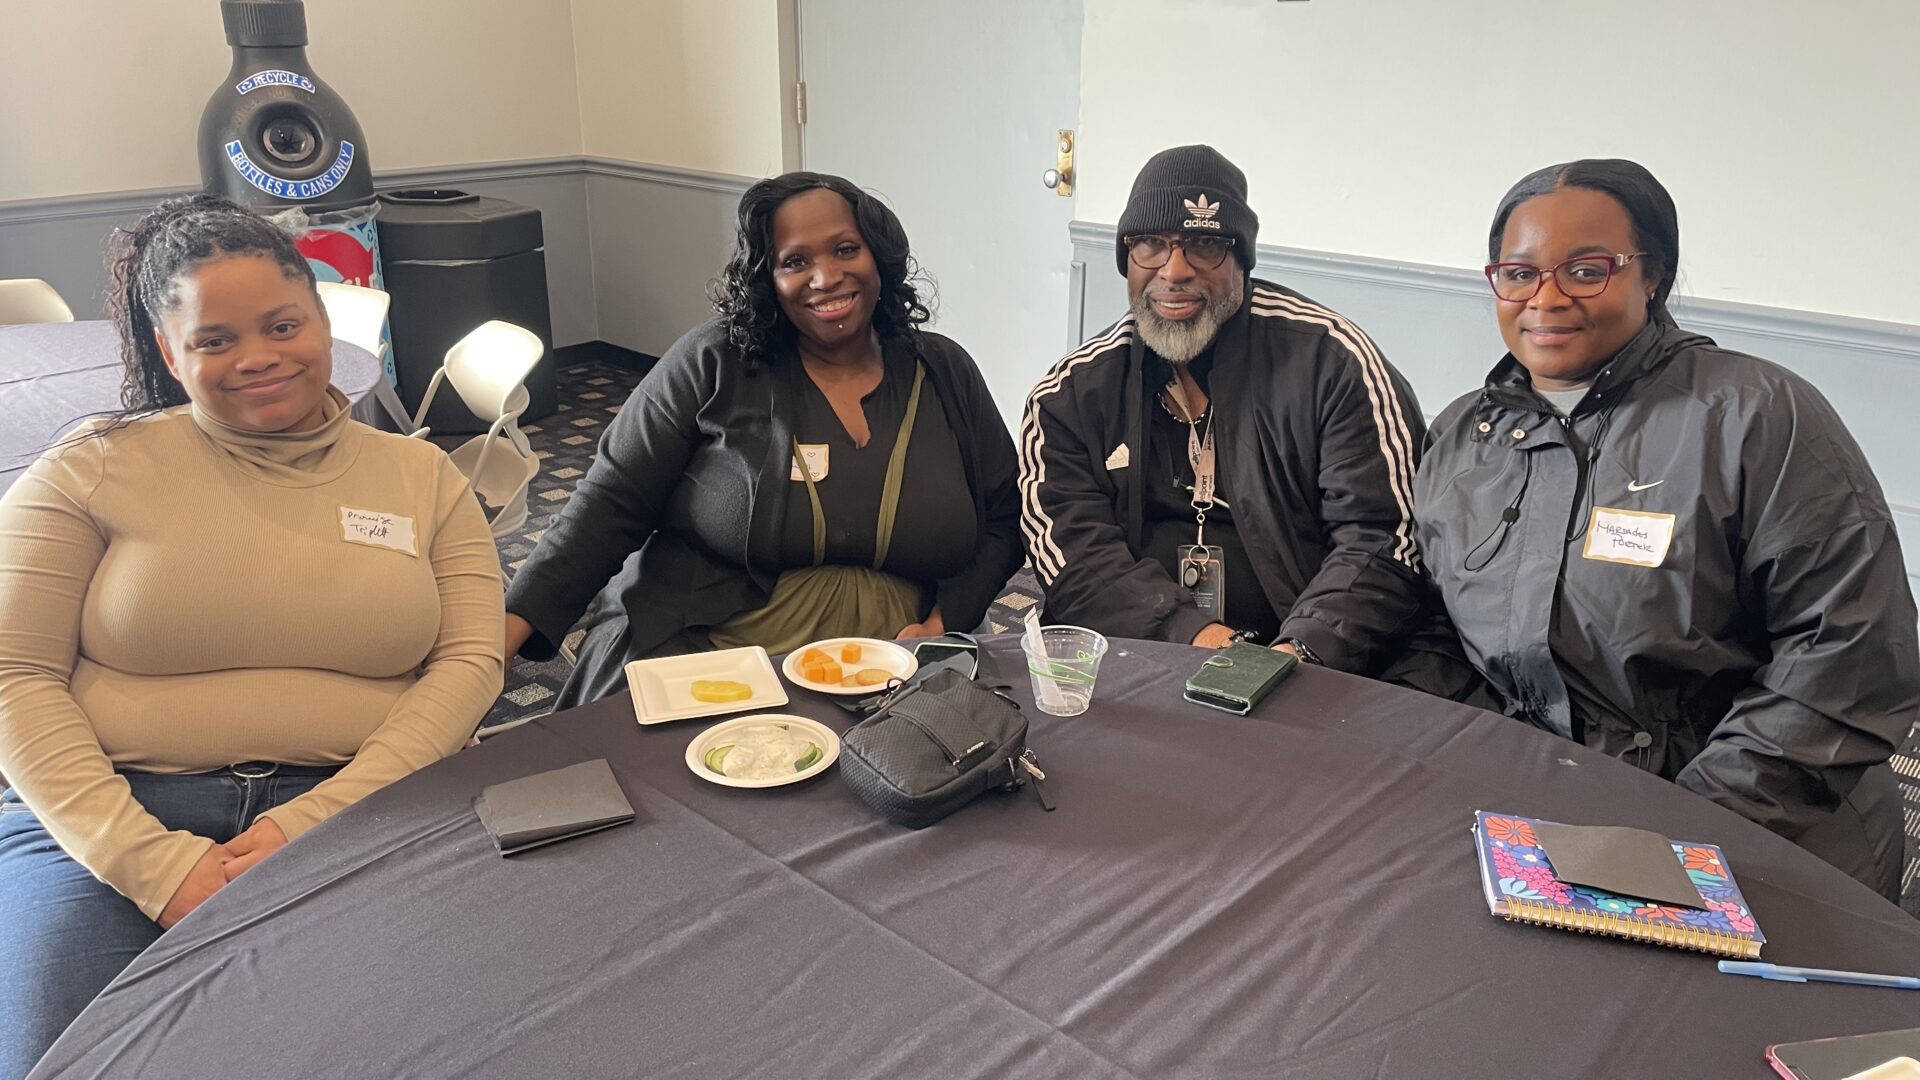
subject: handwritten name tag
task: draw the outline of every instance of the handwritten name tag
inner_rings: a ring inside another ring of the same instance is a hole
[[[808,444],[799,444],[801,459],[805,462],[809,473],[815,482],[826,479],[829,472],[829,446],[825,444],[812,445]],[[799,463],[795,462],[790,467],[790,481],[801,481],[806,478],[801,475]]]
[[[352,508],[340,506],[340,516],[343,541],[398,551],[417,557],[414,523],[411,517],[384,512]]]
[[[1663,562],[1671,545],[1676,519],[1672,514],[1617,509],[1596,506],[1590,519],[1584,555],[1587,559],[1658,568]]]

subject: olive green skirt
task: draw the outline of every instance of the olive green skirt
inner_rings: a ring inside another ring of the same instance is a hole
[[[923,598],[921,586],[886,572],[860,566],[826,565],[792,569],[780,575],[769,601],[758,609],[741,613],[709,629],[709,637],[716,649],[759,645],[777,656],[818,640],[836,637],[862,637],[891,640],[905,627],[919,621]]]

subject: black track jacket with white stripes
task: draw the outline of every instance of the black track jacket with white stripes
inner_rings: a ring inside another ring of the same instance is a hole
[[[1234,520],[1266,597],[1283,616],[1281,637],[1303,640],[1329,667],[1370,675],[1395,658],[1418,620],[1426,589],[1413,534],[1413,476],[1425,428],[1412,390],[1363,332],[1341,315],[1280,286],[1252,279],[1246,304],[1223,324],[1215,341],[1210,386],[1221,474],[1234,497]],[[1059,361],[1029,396],[1020,432],[1021,523],[1030,556],[1044,588],[1047,620],[1089,627],[1111,636],[1187,641],[1207,622],[1159,562],[1142,558],[1145,410],[1158,387],[1143,387],[1144,351],[1131,314]]]

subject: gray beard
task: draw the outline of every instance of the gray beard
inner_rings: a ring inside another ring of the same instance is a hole
[[[1242,305],[1244,298],[1244,277],[1235,273],[1229,277],[1227,287],[1220,296],[1208,298],[1200,312],[1188,320],[1169,320],[1157,314],[1148,299],[1147,289],[1129,303],[1143,342],[1165,360],[1179,365],[1190,362],[1209,347],[1221,327]],[[1199,294],[1200,290],[1177,290]]]

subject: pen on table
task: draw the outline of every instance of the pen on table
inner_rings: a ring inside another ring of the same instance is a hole
[[[1754,976],[1770,980],[1802,983],[1812,981],[1920,990],[1920,977],[1876,974],[1778,965],[1767,963],[1724,961],[1718,963],[1719,970],[1724,973]]]

